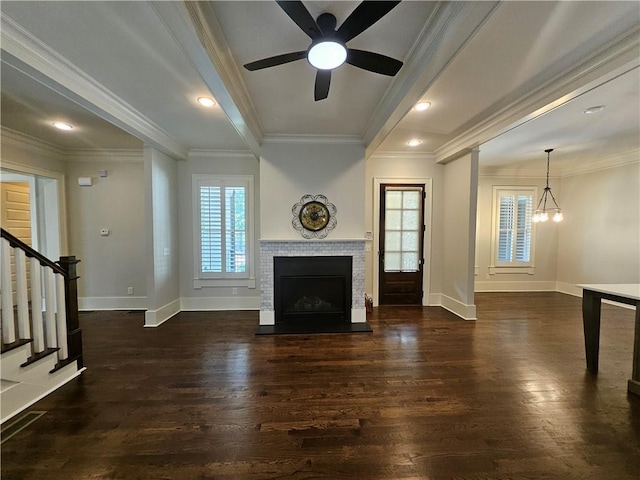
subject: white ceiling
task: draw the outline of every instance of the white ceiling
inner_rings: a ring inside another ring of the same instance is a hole
[[[406,62],[396,77],[391,78],[345,65],[333,72],[328,99],[313,102],[314,69],[304,60],[254,72],[245,71],[242,64],[282,53],[307,49],[310,40],[274,2],[80,2],[2,2],[2,126],[65,148],[137,148],[142,142],[162,147],[175,156],[182,156],[191,149],[252,150],[266,138],[282,136],[347,137],[363,141],[369,153],[422,152],[444,157],[454,148],[481,145],[481,164],[489,169],[509,165],[524,170],[544,158],[544,148],[555,148],[554,161],[573,165],[640,149],[640,93],[637,51],[640,8],[637,2],[447,2],[404,1],[373,26],[349,42],[347,46],[381,53]],[[326,11],[335,14],[339,26],[360,2],[303,2],[314,17]],[[610,54],[611,46],[630,38],[636,49],[631,61],[596,62],[603,56],[627,58]],[[77,126],[74,136],[48,129],[52,120],[62,118]],[[221,106],[207,110],[195,103],[196,96],[214,94]],[[433,102],[426,112],[413,112],[410,107],[421,98]],[[597,117],[580,114],[588,106],[603,104],[607,106]],[[423,144],[413,149],[405,144],[411,138],[420,138]],[[601,65],[590,70],[582,65]]]

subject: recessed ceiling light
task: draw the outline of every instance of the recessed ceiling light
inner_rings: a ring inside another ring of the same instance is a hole
[[[418,102],[414,107],[415,110],[418,111],[422,111],[426,110],[431,106],[431,102],[421,101],[422,102]]]
[[[590,114],[597,113],[603,110],[606,107],[603,105],[598,105],[600,106],[596,106],[590,107],[585,110],[584,111],[585,114]]]
[[[198,97],[197,100],[202,106],[209,107],[215,106],[216,104],[215,100],[209,97]]]
[[[412,139],[407,142],[408,147],[409,146],[414,147],[419,145],[423,142],[421,140],[417,139]]]
[[[67,123],[61,122],[59,122],[55,121],[57,122],[53,122],[53,126],[61,130],[72,130],[73,128],[73,126]]]

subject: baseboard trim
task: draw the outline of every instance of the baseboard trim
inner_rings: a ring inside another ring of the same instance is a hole
[[[259,310],[260,306],[260,297],[237,297],[182,297],[180,300],[181,311],[214,311],[237,310]]]
[[[557,291],[561,293],[579,297],[582,297],[582,289],[577,287],[576,285],[564,282],[557,282]],[[605,299],[603,299],[602,302],[603,303],[635,311],[636,307],[632,305],[620,303]]]
[[[545,291],[557,291],[557,282],[553,281],[481,281],[476,281],[474,287],[475,292],[522,292]]]
[[[444,294],[440,294],[441,300],[440,306],[445,309],[465,320],[477,320],[476,313],[476,305],[468,305],[463,303]]]
[[[78,307],[80,311],[103,310],[145,310],[147,307],[147,296],[127,296],[125,297],[78,297]]]
[[[147,310],[145,313],[145,322],[144,327],[156,327],[160,325],[168,320],[180,312],[180,299],[177,299],[171,302],[157,310]]]

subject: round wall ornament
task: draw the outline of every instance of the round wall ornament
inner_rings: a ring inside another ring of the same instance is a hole
[[[295,229],[306,239],[317,238],[321,239],[326,237],[330,231],[334,229],[337,224],[336,214],[337,212],[335,205],[329,202],[326,196],[320,194],[316,195],[307,194],[302,197],[299,202],[293,205],[292,210],[293,217],[292,224]]]

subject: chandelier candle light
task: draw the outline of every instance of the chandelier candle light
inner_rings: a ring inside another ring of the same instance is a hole
[[[549,218],[549,214],[547,211],[547,197],[550,195],[554,205],[555,205],[555,212],[553,216],[553,222],[561,222],[563,219],[563,213],[558,205],[549,185],[549,171],[550,153],[554,150],[552,149],[544,150],[547,154],[546,186],[532,218],[532,222],[546,222]]]

